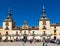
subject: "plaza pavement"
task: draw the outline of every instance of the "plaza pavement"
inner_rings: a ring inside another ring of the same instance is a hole
[[[29,42],[23,44],[22,42],[0,42],[0,46],[42,46],[43,45],[42,42],[37,42],[34,44],[35,43],[30,44]],[[60,45],[49,43],[48,42],[48,46],[60,46]]]

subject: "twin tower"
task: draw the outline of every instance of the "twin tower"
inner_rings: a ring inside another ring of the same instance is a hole
[[[14,21],[13,22],[13,18],[11,16],[11,12],[9,8],[8,11],[8,17],[7,15],[6,19],[3,20],[3,24],[2,28],[0,28],[1,31],[0,32],[3,36],[4,35],[7,33],[10,35],[14,34],[15,36],[16,32],[20,35],[22,36],[23,34],[27,34],[28,35],[28,39],[32,38],[31,33],[32,34],[33,34],[37,35],[34,37],[38,39],[39,38],[44,38],[42,37],[49,38],[53,38],[51,39],[55,38],[53,39],[60,38],[59,33],[60,35],[60,24],[55,24],[57,23],[53,24],[50,24],[50,22],[49,18],[46,17],[46,11],[44,5],[43,5],[40,19],[39,20],[39,25],[37,26],[32,27],[34,26],[28,26],[26,21],[24,21],[24,23],[22,27],[17,27]],[[31,37],[29,37],[30,35]],[[39,36],[39,37],[38,38],[38,36]],[[58,36],[59,36],[59,37],[58,38]]]
[[[43,28],[48,29],[50,28],[50,21],[46,16],[46,11],[44,5],[43,6],[41,14],[41,18],[39,20],[39,26],[38,24],[40,30],[41,29],[45,29]],[[3,29],[6,29],[7,28],[11,30],[17,26],[15,26],[15,22],[14,22],[12,17],[11,16],[11,12],[9,7],[8,12],[8,17],[7,15],[6,19],[3,20]],[[24,25],[27,25],[28,26],[26,21],[24,21]],[[47,26],[48,26],[48,27],[47,28]]]

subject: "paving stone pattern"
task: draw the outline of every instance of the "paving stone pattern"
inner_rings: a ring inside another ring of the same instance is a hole
[[[0,46],[43,46],[42,42],[38,42],[30,44],[29,42],[25,43],[19,42],[0,42]],[[49,43],[48,42],[48,46],[60,46],[60,45]]]

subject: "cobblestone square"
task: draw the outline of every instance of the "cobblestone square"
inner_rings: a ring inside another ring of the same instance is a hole
[[[23,44],[22,42],[0,42],[0,46],[43,46],[42,42],[38,42],[30,44],[29,42]],[[48,42],[48,46],[60,46],[60,45],[49,43]]]

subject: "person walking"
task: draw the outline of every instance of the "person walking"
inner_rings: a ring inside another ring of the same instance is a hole
[[[43,46],[45,46],[45,38],[43,38],[43,42],[42,40],[43,43]]]

